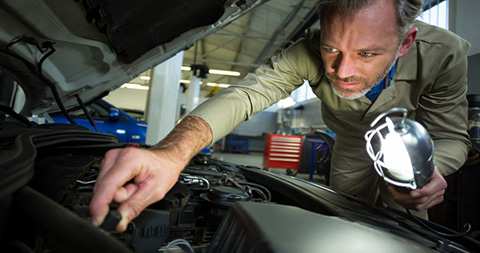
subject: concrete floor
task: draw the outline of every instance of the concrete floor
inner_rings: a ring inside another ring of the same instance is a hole
[[[264,169],[263,162],[263,152],[250,152],[245,154],[241,153],[230,153],[218,151],[212,152],[211,157],[220,160],[237,164],[242,165],[247,165],[259,167]],[[325,184],[325,178],[318,175],[315,172],[311,181],[315,183],[321,184]],[[268,172],[269,171],[280,174],[286,174],[286,169],[268,168]],[[297,173],[296,177],[304,179],[309,181],[309,173]]]

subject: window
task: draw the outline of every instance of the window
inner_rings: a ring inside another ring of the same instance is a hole
[[[424,11],[418,18],[418,20],[446,29],[448,29],[448,0],[429,0],[431,1],[426,0],[424,4]]]
[[[266,109],[264,111],[275,112],[279,109],[290,107],[316,97],[316,96],[313,92],[311,87],[309,86],[309,82],[305,79],[303,85],[298,88],[292,92],[290,96],[285,99],[282,100]]]
[[[313,92],[311,87],[309,86],[309,82],[306,80],[305,80],[303,85],[294,91],[292,92],[291,97],[298,103],[308,100],[312,98],[315,98],[316,96]]]

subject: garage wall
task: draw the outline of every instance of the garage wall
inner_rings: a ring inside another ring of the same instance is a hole
[[[480,94],[480,53],[468,57],[468,71],[467,75],[468,81],[468,94],[477,93],[475,94]]]
[[[480,1],[476,0],[449,0],[449,30],[455,33],[469,41],[472,45],[468,56],[474,55],[480,53],[480,33],[478,28],[478,24],[480,24]]]
[[[242,123],[230,133],[232,134],[249,136],[261,136],[265,133],[275,133],[277,130],[277,126],[276,122],[277,114],[276,112],[260,112],[255,114],[251,119]]]
[[[480,11],[480,1],[476,0],[449,0],[449,14],[450,18],[449,23],[449,29],[453,32],[466,39],[471,43],[471,48],[468,55],[468,94],[475,93],[480,93],[480,71],[478,71],[480,68],[480,33],[477,25],[480,24],[480,15],[478,15]]]
[[[297,108],[295,111],[295,116],[292,122],[292,128],[297,131],[302,132],[308,131],[310,128],[322,130],[326,129],[326,126],[322,118],[321,109],[321,102],[318,98],[314,98],[302,104],[302,109]]]

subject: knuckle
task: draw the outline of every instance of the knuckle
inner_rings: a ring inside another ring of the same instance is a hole
[[[118,149],[110,149],[112,150],[108,150],[105,154],[104,156],[104,160],[106,159],[110,159],[114,158],[117,154],[118,153]]]
[[[135,156],[137,154],[138,150],[137,148],[132,147],[128,147],[123,149],[122,150],[122,156],[127,156],[127,157],[131,156]]]
[[[143,205],[137,202],[135,203],[131,203],[129,207],[130,211],[130,212],[127,213],[127,217],[126,218],[130,221],[132,220],[140,214],[143,209]]]

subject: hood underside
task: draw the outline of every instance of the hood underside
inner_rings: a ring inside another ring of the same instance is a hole
[[[228,0],[208,0],[204,1],[188,0],[171,1],[163,0],[134,1],[130,0],[88,0],[76,1],[72,0],[60,1],[49,0],[37,1],[24,1],[8,0],[0,2],[0,71],[12,78],[21,86],[25,94],[25,104],[20,113],[26,115],[58,111],[59,106],[54,96],[59,98],[67,109],[78,105],[76,95],[85,102],[104,96],[124,83],[131,80],[146,70],[159,64],[181,51],[191,47],[193,43],[220,29],[234,20],[267,0],[232,1]]]

